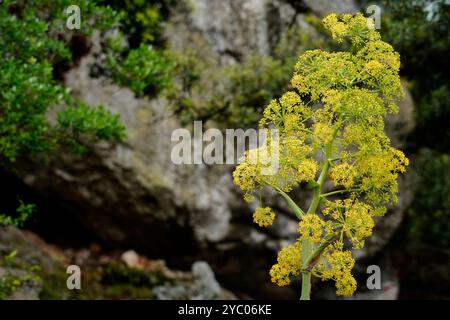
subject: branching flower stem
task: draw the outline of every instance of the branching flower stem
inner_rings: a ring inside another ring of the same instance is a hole
[[[324,27],[338,43],[351,42],[353,50],[330,52],[322,50],[308,50],[299,56],[291,82],[291,88],[278,99],[274,99],[265,107],[260,128],[279,128],[280,149],[278,155],[279,170],[275,174],[267,176],[261,171],[267,164],[253,162],[254,156],[270,147],[268,143],[245,153],[245,161],[238,166],[233,174],[233,182],[245,193],[244,200],[251,202],[253,191],[266,187],[276,190],[284,199],[299,220],[298,227],[299,239],[278,251],[277,262],[270,270],[271,281],[279,286],[289,285],[292,277],[302,276],[302,300],[310,300],[311,276],[335,282],[336,294],[342,296],[351,296],[357,288],[357,282],[351,272],[355,264],[351,249],[361,249],[364,245],[364,240],[372,235],[375,224],[375,217],[384,214],[388,203],[397,203],[398,175],[404,173],[409,162],[403,152],[392,147],[384,129],[385,115],[398,112],[397,99],[404,96],[399,75],[400,62],[399,55],[392,46],[381,40],[381,35],[367,23],[367,18],[361,13],[339,15],[332,13],[322,20]],[[312,192],[309,207],[301,208],[286,194],[304,182]],[[270,227],[276,215],[270,209],[261,205],[253,212],[253,220],[262,227]],[[323,190],[327,179],[337,188],[333,191]]]
[[[319,260],[320,256],[325,249],[338,238],[339,238],[340,232],[337,232],[332,235],[331,235],[323,242],[316,248],[315,248],[307,259],[306,262],[306,266],[304,270],[310,273],[313,268],[317,262]]]
[[[321,195],[322,198],[337,194],[339,194],[349,192],[353,192],[360,191],[360,189],[356,188],[354,189],[345,189],[333,191],[328,193],[322,194]]]
[[[332,145],[340,126],[336,126],[333,133],[331,141],[326,145],[325,150],[325,157],[320,175],[314,188],[314,197],[308,209],[307,214],[314,214],[321,201],[322,197],[322,187],[326,179],[328,171],[330,167],[330,160],[332,156]],[[311,271],[307,268],[310,262],[310,257],[312,248],[312,244],[308,240],[303,240],[302,243],[302,290],[300,300],[310,300],[311,282]]]

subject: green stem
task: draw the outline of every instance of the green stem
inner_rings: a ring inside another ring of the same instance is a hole
[[[331,156],[332,146],[332,142],[331,142],[326,146],[325,155],[325,160],[320,174],[315,187],[314,188],[314,197],[307,212],[307,214],[314,214],[321,200],[321,193],[322,187],[326,179],[327,174],[330,167],[330,163],[328,160]]]
[[[330,167],[330,159],[332,155],[332,144],[340,126],[337,126],[333,133],[333,137],[331,141],[326,145],[325,152],[325,157],[321,172],[317,181],[317,184],[314,188],[314,197],[308,209],[307,214],[314,214],[318,207],[321,201],[322,197],[321,198],[322,187],[326,179],[327,174]],[[308,269],[309,261],[312,249],[312,244],[306,240],[302,240],[302,290],[300,300],[310,300],[311,282],[311,270]]]
[[[310,300],[311,282],[311,272],[303,272],[302,275],[302,290],[300,300]]]
[[[321,197],[325,197],[337,194],[348,192],[358,191],[361,189],[341,189],[343,190],[338,190],[323,194],[321,194]]]
[[[300,128],[299,130],[306,132],[314,136],[317,136],[315,133],[309,130],[304,128]]]
[[[310,300],[311,284],[311,271],[305,271],[302,271],[302,288],[300,300]],[[309,241],[302,240],[302,253],[305,252],[310,252],[311,250],[311,245]],[[304,255],[302,254],[302,265],[305,265],[308,258],[308,255]]]
[[[311,271],[318,260],[323,251],[334,241],[339,237],[339,233],[335,233],[331,235],[323,242],[323,243],[313,250],[309,257],[306,259],[305,264],[306,266],[305,271]]]
[[[311,270],[307,270],[308,263],[308,259],[311,253],[311,243],[307,240],[302,240],[302,290],[300,300],[310,300],[311,280]],[[321,193],[322,185],[326,177],[327,172],[329,168],[329,161],[325,161],[320,175],[317,181],[318,185],[314,189],[314,197],[306,214],[314,214],[321,200]],[[326,152],[328,155],[328,147]]]

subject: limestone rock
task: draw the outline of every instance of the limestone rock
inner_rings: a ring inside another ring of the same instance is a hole
[[[177,300],[181,299],[196,300],[232,299],[236,297],[231,293],[222,289],[220,285],[215,278],[214,273],[208,263],[201,261],[197,261],[192,266],[192,282],[177,281],[171,284],[165,284],[164,286],[156,287],[154,291],[158,299],[163,300]]]
[[[302,0],[312,11],[320,16],[324,16],[330,13],[355,13],[358,9],[357,4],[356,6],[355,1],[351,0],[334,1],[330,0]]]

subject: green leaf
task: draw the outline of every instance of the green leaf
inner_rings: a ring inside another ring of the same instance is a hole
[[[277,192],[285,199],[288,205],[294,213],[298,218],[300,220],[302,219],[305,214],[303,210],[282,190],[277,188]]]

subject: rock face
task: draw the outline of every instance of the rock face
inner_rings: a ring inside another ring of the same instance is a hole
[[[203,261],[197,261],[192,266],[192,279],[186,283],[167,284],[154,288],[154,292],[159,300],[181,300],[179,299],[196,300],[236,299],[231,293],[230,293],[222,289],[209,265]]]
[[[353,13],[359,10],[358,9],[355,4],[355,1],[351,0],[334,1],[324,0],[305,0],[303,1],[312,11],[320,16],[324,16],[330,12],[343,13]]]
[[[250,213],[253,208],[243,202],[233,185],[230,166],[176,165],[171,162],[171,133],[181,125],[169,112],[163,99],[137,99],[129,89],[115,86],[100,78],[91,78],[90,71],[100,53],[99,43],[94,38],[92,51],[80,61],[79,66],[66,73],[66,83],[77,97],[92,105],[100,104],[119,114],[128,131],[127,142],[117,145],[98,143],[90,153],[80,158],[65,152],[45,167],[25,162],[22,172],[29,172],[20,177],[27,185],[60,202],[69,204],[61,215],[67,215],[67,220],[76,219],[83,225],[85,231],[103,243],[112,246],[134,248],[151,256],[167,258],[169,262],[185,267],[198,258],[208,260],[219,278],[235,288],[252,293],[257,297],[296,297],[287,289],[277,289],[271,286],[261,291],[261,286],[268,285],[267,270],[275,259],[276,248],[296,237],[296,224],[279,198],[268,200],[281,213],[276,225],[267,231],[262,231],[251,224]],[[270,54],[276,35],[293,22],[309,30],[302,16],[303,10],[309,10],[320,15],[326,14],[324,7],[337,6],[334,11],[356,11],[354,1],[298,1],[254,0],[193,0],[191,11],[181,16],[174,16],[168,27],[169,45],[177,50],[192,47],[205,53],[205,59],[212,59],[219,64],[233,63],[251,54]],[[370,252],[375,252],[384,245],[400,222],[403,202],[400,198],[400,206],[378,233],[383,234]],[[409,124],[412,106],[410,101],[400,107]],[[236,274],[242,274],[247,280],[236,279]],[[397,135],[392,125],[392,137]]]
[[[56,272],[58,262],[52,259],[49,254],[43,252],[36,241],[24,232],[12,227],[1,229],[0,236],[0,266],[0,279],[9,274],[17,278],[21,278],[26,275],[33,275],[33,279],[26,281],[20,281],[21,285],[6,298],[13,300],[37,300],[42,289],[43,285],[42,280],[34,277],[36,274],[27,271],[32,265],[39,265],[41,270],[50,273]],[[11,265],[7,265],[3,264],[3,257],[14,250],[17,252],[17,256],[13,259]]]
[[[62,299],[90,298],[101,299],[186,299],[193,300],[216,299],[236,299],[232,293],[226,290],[218,283],[210,266],[205,261],[194,261],[190,272],[169,269],[166,265],[164,260],[150,260],[131,250],[121,253],[119,262],[117,253],[111,252],[105,254],[99,245],[93,245],[88,248],[61,250],[48,244],[34,233],[21,231],[14,227],[9,227],[2,230],[0,234],[0,257],[16,249],[17,255],[13,261],[14,265],[5,265],[0,259],[0,280],[6,275],[22,278],[20,286],[5,298],[15,300]],[[66,285],[69,274],[66,273],[66,267],[76,264],[81,270],[80,290],[69,290]],[[31,273],[29,270],[31,265],[39,265],[40,269]],[[23,275],[28,275],[27,281],[22,279]]]

